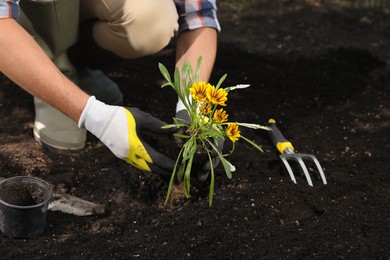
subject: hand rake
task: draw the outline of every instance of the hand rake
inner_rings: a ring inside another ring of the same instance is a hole
[[[327,183],[324,172],[318,160],[315,156],[311,154],[299,153],[294,153],[294,148],[291,142],[286,139],[277,127],[275,119],[269,119],[268,123],[271,130],[269,133],[270,138],[273,143],[279,151],[281,153],[280,157],[286,168],[292,180],[296,184],[296,179],[294,173],[288,161],[288,160],[292,160],[297,161],[302,169],[305,176],[309,185],[313,187],[313,184],[307,168],[303,160],[303,159],[307,159],[312,161],[316,166],[318,170],[322,180],[324,184],[328,184]]]

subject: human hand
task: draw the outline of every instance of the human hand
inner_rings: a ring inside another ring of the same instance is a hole
[[[141,170],[149,172],[155,172],[164,175],[170,175],[173,170],[175,162],[170,158],[158,152],[142,139],[141,133],[146,130],[156,133],[163,134],[169,134],[172,130],[162,128],[166,123],[136,108],[129,108],[107,105],[97,100],[91,95],[83,111],[78,124],[79,128],[85,128],[98,138],[119,158]]]
[[[211,159],[212,163],[210,163],[210,161],[207,157],[207,161],[200,163],[201,166],[192,170],[196,170],[196,177],[198,181],[203,182],[207,180],[210,174],[211,170],[211,164],[214,169],[217,168],[220,162],[220,159],[218,155],[215,151],[211,151]],[[178,123],[189,124],[190,122],[190,117],[188,111],[185,109],[178,111],[175,116],[176,119]],[[220,154],[222,153],[223,148],[224,144],[224,140],[222,139],[218,139],[217,144],[216,142],[215,146]],[[183,139],[181,138],[177,138],[177,142],[179,146],[185,145],[184,144]],[[187,129],[184,128],[186,127],[183,127],[179,129],[179,134],[184,134]]]

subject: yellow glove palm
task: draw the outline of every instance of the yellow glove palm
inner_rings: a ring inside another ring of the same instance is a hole
[[[171,132],[172,130],[161,129],[166,123],[136,108],[127,108],[107,105],[91,97],[88,101],[79,120],[79,127],[84,127],[102,141],[117,157],[122,159],[139,169],[150,172],[154,172],[166,175],[170,175],[173,171],[174,161],[170,158],[158,152],[142,139],[140,134],[145,130],[161,134],[166,134]]]
[[[130,145],[128,153],[126,157],[126,162],[140,169],[151,172],[150,166],[149,168],[148,163],[152,163],[152,160],[140,139],[138,138],[136,128],[136,122],[132,114],[126,109],[125,110],[128,121],[128,140],[133,140],[128,144]]]

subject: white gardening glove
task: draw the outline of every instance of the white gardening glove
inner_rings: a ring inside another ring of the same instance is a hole
[[[81,115],[78,125],[81,128],[85,128],[98,138],[119,158],[124,160],[135,167],[144,171],[153,172],[166,175],[170,175],[173,170],[175,162],[170,158],[158,152],[143,140],[141,136],[142,131],[147,130],[157,133],[166,134],[171,130],[161,129],[166,123],[136,108],[129,108],[107,105],[99,101],[92,95],[88,101]]]

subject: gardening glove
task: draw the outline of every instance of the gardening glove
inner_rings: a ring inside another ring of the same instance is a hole
[[[88,100],[77,125],[81,128],[85,128],[98,138],[119,158],[141,170],[149,172],[155,172],[167,176],[171,174],[173,170],[175,162],[170,158],[158,152],[142,139],[141,135],[144,130],[148,130],[155,133],[168,134],[170,130],[160,128],[167,124],[136,108],[129,108],[107,105],[99,101],[92,95]]]
[[[207,180],[210,174],[211,170],[211,165],[209,160],[207,160],[207,161],[202,167],[202,169],[197,169],[199,170],[196,172],[197,180],[203,182]],[[179,124],[182,120],[184,122],[188,122],[190,121],[190,117],[188,111],[185,109],[183,109],[177,112],[175,117],[179,122]],[[212,159],[212,165],[214,169],[217,168],[220,162],[220,159],[216,152],[211,153]],[[224,139],[219,139],[216,145],[216,149],[217,148],[219,153],[222,153],[224,143]],[[182,133],[186,131],[186,129],[180,129],[179,132]],[[182,139],[179,140],[182,141]],[[183,143],[180,144],[183,145]]]

